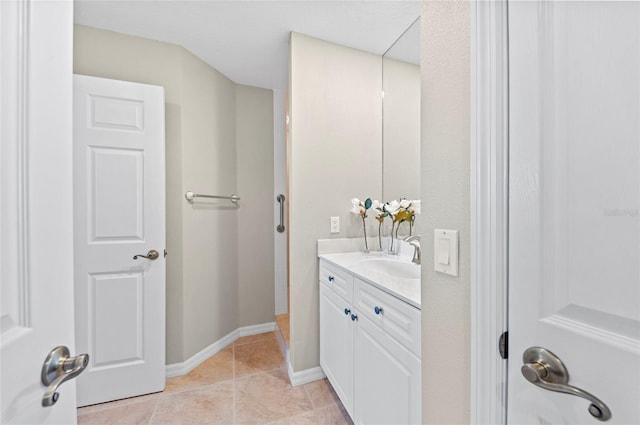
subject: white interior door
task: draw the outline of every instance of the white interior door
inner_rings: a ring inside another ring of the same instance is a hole
[[[75,356],[73,318],[72,131],[72,50],[73,6],[71,2],[34,2],[24,1],[0,1],[0,38],[2,55],[0,62],[0,126],[2,138],[0,146],[0,270],[1,282],[0,359],[1,367],[0,424],[72,424],[76,422],[76,390],[74,381],[65,382],[57,390],[59,397],[53,406],[43,407],[43,397],[47,389],[41,381],[41,371],[45,358],[55,346],[66,345]]]
[[[162,87],[84,76],[74,75],[74,157],[75,281],[76,334],[78,347],[91,355],[89,367],[78,382],[78,402],[80,406],[160,391],[165,387],[165,224],[164,93]],[[140,254],[146,255],[154,250],[158,258],[133,257]]]
[[[639,212],[640,190],[640,2],[554,2],[538,1],[509,3],[510,142],[509,337],[508,423],[515,424],[595,424],[600,422],[587,411],[591,402],[579,397],[546,390],[526,380],[522,372],[524,350],[533,346],[545,347],[562,360],[569,374],[568,384],[587,391],[607,405],[611,413],[610,424],[640,424],[640,235]],[[542,376],[551,369],[536,358],[525,370],[529,377],[543,383],[555,379]]]

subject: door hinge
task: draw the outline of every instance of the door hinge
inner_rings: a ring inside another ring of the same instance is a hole
[[[508,359],[508,331],[504,331],[500,336],[498,346],[500,355],[502,359]]]

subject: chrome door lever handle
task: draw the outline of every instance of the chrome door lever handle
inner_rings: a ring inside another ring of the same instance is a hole
[[[522,375],[530,382],[544,389],[576,396],[586,399],[591,403],[588,408],[589,413],[598,420],[603,421],[608,421],[611,417],[611,412],[607,405],[594,395],[577,387],[568,384],[569,378],[568,372],[564,364],[556,355],[542,347],[530,347],[523,353],[523,360],[524,364],[521,368]]]
[[[41,374],[42,383],[48,387],[42,399],[43,407],[53,406],[57,401],[59,397],[57,390],[60,385],[68,380],[72,379],[79,375],[87,367],[89,360],[89,354],[83,354],[76,357],[70,357],[69,349],[65,346],[58,346],[50,352],[44,362]]]
[[[158,259],[159,255],[158,251],[154,250],[150,250],[147,254],[147,255],[140,254],[136,255],[133,256],[133,259],[136,260],[139,258],[144,258],[152,260]]]

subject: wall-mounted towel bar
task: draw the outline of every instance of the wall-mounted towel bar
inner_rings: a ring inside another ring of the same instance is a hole
[[[205,198],[223,199],[227,199],[229,200],[236,205],[238,205],[238,201],[240,200],[240,197],[236,195],[226,196],[225,196],[198,194],[191,191],[187,191],[185,194],[185,199],[190,202],[192,202],[194,198],[200,197]]]
[[[281,194],[277,195],[277,200],[280,204],[280,223],[277,227],[277,231],[282,234],[285,230],[284,221],[284,209],[285,195]]]

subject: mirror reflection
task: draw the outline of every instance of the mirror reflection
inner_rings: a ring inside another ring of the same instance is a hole
[[[420,23],[419,16],[384,54],[382,62],[383,88],[383,178],[382,187],[384,201],[403,198],[410,199],[420,199]]]

